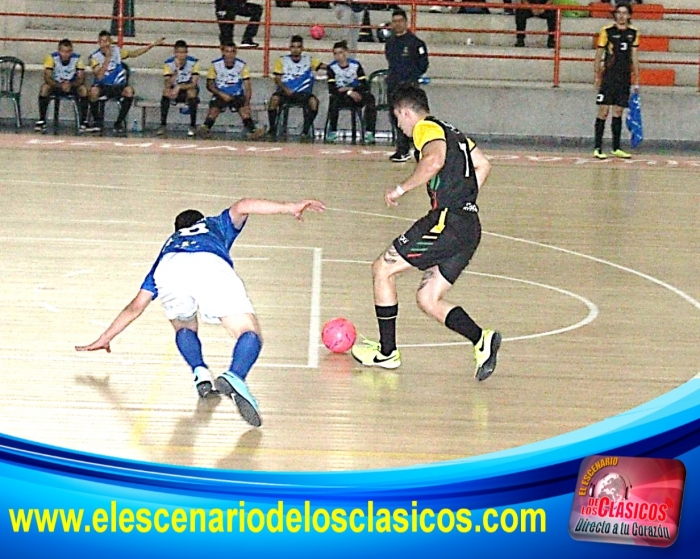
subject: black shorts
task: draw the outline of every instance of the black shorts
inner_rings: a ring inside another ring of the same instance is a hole
[[[108,99],[115,99],[123,97],[123,91],[127,84],[112,85],[98,84],[93,84],[100,89],[100,97],[105,97]]]
[[[180,90],[177,95],[176,99],[172,100],[172,103],[177,104],[186,104],[188,101],[188,94],[189,90]],[[196,91],[197,97],[199,93],[199,88],[198,85],[195,89]],[[199,99],[197,99],[197,102],[199,102]]]
[[[73,96],[78,97],[78,88],[83,87],[72,83],[69,92],[64,92],[60,85],[55,86],[50,88],[49,95],[54,96],[60,97]]]
[[[244,95],[236,95],[238,96],[233,96],[232,100],[227,102],[215,95],[211,100],[209,106],[213,108],[217,108],[222,111],[226,110],[228,108],[232,111],[236,112],[246,105],[246,100]]]
[[[630,90],[630,85],[629,81],[623,81],[603,80],[597,98],[597,105],[612,106],[627,108],[629,104]]]
[[[278,91],[274,93],[280,98],[279,106],[282,107],[287,104],[292,104],[297,105],[304,106],[308,105],[310,99],[315,96],[310,93],[295,93],[290,96],[284,95]]]
[[[416,222],[403,234],[392,242],[398,253],[409,263],[422,271],[437,265],[441,274],[452,285],[468,264],[480,243],[481,235],[481,227],[478,213],[444,209],[433,210]]]

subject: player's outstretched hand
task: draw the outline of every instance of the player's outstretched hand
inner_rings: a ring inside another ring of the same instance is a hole
[[[306,200],[302,200],[298,202],[292,204],[292,212],[295,218],[300,221],[303,221],[303,215],[304,211],[323,212],[325,209],[325,205],[321,202],[317,200],[311,199]]]
[[[388,207],[395,206],[399,206],[397,201],[399,197],[400,198],[402,194],[398,192],[396,188],[392,188],[385,191],[385,201]]]
[[[105,349],[107,353],[111,353],[110,342],[105,342],[99,339],[91,344],[84,346],[75,346],[76,351],[93,351]]]

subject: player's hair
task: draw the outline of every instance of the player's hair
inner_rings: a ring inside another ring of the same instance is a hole
[[[196,210],[188,209],[178,214],[175,220],[174,226],[176,231],[193,226],[197,222],[204,218],[204,216],[200,211]]]
[[[111,39],[111,34],[109,31],[105,30],[101,30],[98,35],[98,38],[106,37],[110,37]]]
[[[221,46],[222,50],[224,48],[230,47],[233,48],[237,48],[235,42],[234,42],[230,40],[222,43]]]
[[[397,8],[393,10],[392,14],[392,18],[396,16],[400,16],[407,20],[407,15],[405,10],[401,8]]]
[[[60,49],[62,47],[72,48],[73,46],[72,41],[67,38],[63,38],[65,39],[60,40],[58,44],[58,48]]]
[[[429,113],[430,111],[428,99],[426,93],[416,85],[408,84],[397,88],[392,97],[392,108],[408,108],[418,112],[424,112]]]
[[[335,42],[333,46],[333,50],[338,49],[336,48],[341,48],[345,50],[348,50],[347,40],[342,40],[341,41]]]
[[[294,43],[299,43],[303,45],[303,43],[304,41],[302,36],[300,35],[293,35],[290,40],[290,45]]]
[[[614,7],[612,11],[613,15],[620,7],[626,7],[630,16],[633,14],[633,9],[631,3],[625,0],[621,1],[616,2]]]
[[[182,40],[178,40],[174,43],[174,47],[175,49],[182,48],[188,49],[188,45],[187,45],[186,41]]]

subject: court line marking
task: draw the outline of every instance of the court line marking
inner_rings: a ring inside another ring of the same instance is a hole
[[[502,341],[518,341],[539,338],[558,334],[584,327],[594,321],[599,316],[599,309],[592,301],[580,295],[567,290],[550,285],[503,275],[475,272],[464,270],[466,274],[518,282],[555,291],[579,300],[588,308],[588,315],[575,324],[553,330],[532,334],[510,337],[504,337]],[[401,344],[400,347],[405,348],[434,347],[443,347],[467,345],[471,345],[471,341],[462,341],[460,342],[426,343],[412,344]],[[340,263],[367,264],[372,264],[368,261],[350,260],[343,260],[325,259],[326,262]]]

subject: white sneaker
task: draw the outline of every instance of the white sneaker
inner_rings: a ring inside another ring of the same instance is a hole
[[[193,379],[195,387],[200,398],[204,398],[214,391],[213,386],[214,380],[209,370],[205,367],[199,366],[194,369],[193,374]]]

